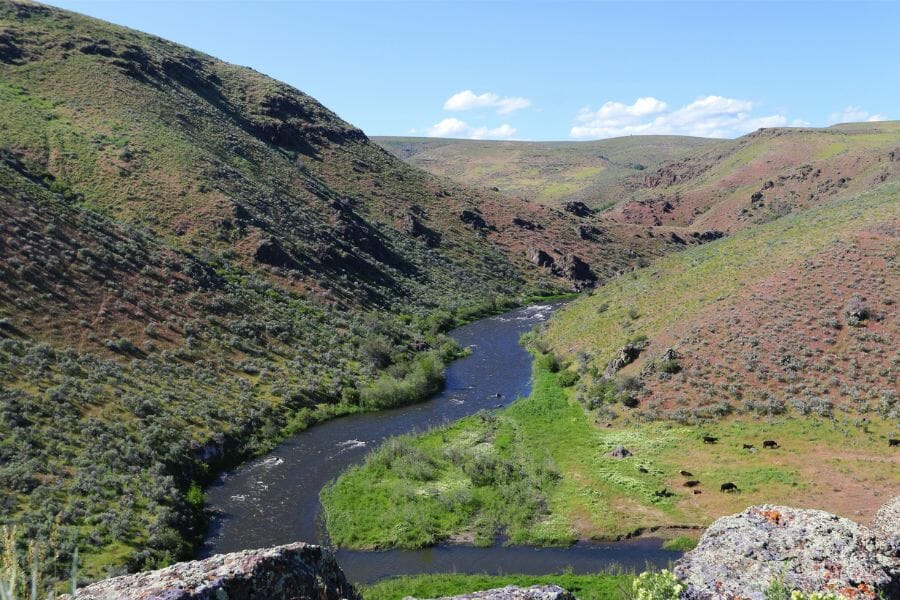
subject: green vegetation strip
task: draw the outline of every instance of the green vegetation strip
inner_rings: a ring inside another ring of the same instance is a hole
[[[436,574],[391,578],[369,586],[363,586],[361,590],[364,600],[399,600],[406,597],[425,598],[434,598],[471,593],[478,591],[514,585],[522,587],[554,584],[569,590],[580,600],[608,600],[630,597],[633,576],[628,574],[599,574],[577,575],[569,573],[552,575],[488,575]]]

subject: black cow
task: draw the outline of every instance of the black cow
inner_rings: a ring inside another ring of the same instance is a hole
[[[754,449],[754,445],[752,444],[748,444],[744,443],[743,445],[743,449],[748,450],[752,450]]]
[[[698,480],[688,480],[690,481],[686,481],[683,485],[685,487],[692,488],[698,486],[701,482]]]
[[[721,492],[735,492],[739,491],[738,487],[734,483],[730,482],[725,483],[721,484],[720,489]]]
[[[639,472],[644,473],[649,473],[648,469],[646,469],[646,468],[642,466],[638,468]]]
[[[681,470],[680,473],[682,476],[687,477],[691,477],[694,475],[690,472],[685,470]]]
[[[702,492],[702,491],[698,489],[693,489],[692,491],[694,495],[701,494]]]
[[[900,439],[889,439],[889,447],[900,447]]]
[[[717,437],[708,436],[704,436],[703,438],[703,442],[707,444],[713,444],[717,443],[718,439]]]
[[[772,440],[766,440],[764,441],[763,442],[763,448],[766,449],[774,449],[779,447],[779,445],[776,441]]]

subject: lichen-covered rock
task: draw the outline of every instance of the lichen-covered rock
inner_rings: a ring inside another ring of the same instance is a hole
[[[77,600],[247,600],[255,599],[316,600],[360,600],[360,596],[348,581],[330,553],[319,546],[296,543],[259,550],[252,550],[214,556],[204,560],[179,563],[164,569],[119,577],[102,581],[78,590]]]
[[[525,588],[510,586],[456,596],[446,597],[439,600],[575,600],[574,596],[568,591],[556,585],[537,585]],[[410,597],[403,600],[415,600]]]
[[[883,552],[892,557],[900,558],[900,496],[897,496],[879,509],[874,518],[871,524],[871,528],[875,533],[883,547]]]
[[[725,600],[739,597],[748,600],[764,600],[766,590],[773,580],[783,578],[788,589],[806,592],[830,591],[853,598],[900,597],[900,583],[893,572],[897,562],[881,553],[875,532],[867,527],[823,511],[799,509],[770,505],[748,507],[743,513],[718,519],[707,529],[696,548],[686,554],[676,563],[675,574],[688,586],[681,598],[693,600]]]

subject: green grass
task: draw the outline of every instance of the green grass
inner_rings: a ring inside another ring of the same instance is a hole
[[[424,575],[392,578],[367,586],[360,586],[364,600],[400,600],[405,597],[426,598],[435,598],[468,593],[512,585],[523,587],[538,585],[554,584],[569,590],[580,600],[611,600],[629,597],[634,576],[626,574],[609,574],[603,573],[583,575],[563,573],[534,576],[530,575],[478,575],[446,574]]]
[[[679,537],[672,538],[665,541],[662,546],[665,550],[686,552],[692,550],[697,546],[698,540],[696,537],[684,536],[677,536]]]
[[[580,351],[591,352],[592,364],[602,369],[627,341],[637,335],[646,335],[650,340],[670,326],[689,321],[707,307],[737,294],[764,276],[797,264],[836,241],[896,216],[896,206],[900,198],[900,188],[894,183],[878,190],[834,202],[802,213],[792,214],[765,225],[741,231],[729,237],[660,259],[651,266],[615,279],[586,297],[570,304],[554,315],[545,336],[546,341],[560,354],[570,358]],[[641,316],[632,320],[628,314],[634,310]]]
[[[875,419],[864,430],[851,425],[850,421],[788,415],[777,417],[732,417],[695,427],[653,421],[615,429],[597,428],[590,413],[572,398],[572,390],[560,387],[557,375],[540,366],[544,361],[536,358],[532,393],[499,412],[474,416],[422,435],[392,439],[368,457],[365,464],[349,469],[321,494],[329,532],[336,545],[353,548],[420,547],[451,539],[490,544],[498,533],[505,532],[510,543],[545,545],[566,544],[578,539],[612,539],[640,528],[707,524],[719,516],[738,512],[748,505],[769,502],[791,505],[800,493],[815,498],[825,506],[834,499],[831,487],[821,486],[817,465],[838,472],[842,465],[822,456],[866,453],[853,470],[856,480],[870,486],[900,487],[900,473],[886,478],[883,460],[893,457],[884,441],[892,425]],[[777,439],[782,448],[750,455],[742,446],[750,441],[760,448],[762,439]],[[687,479],[678,473],[688,469],[701,483],[699,497],[682,485]],[[676,536],[667,547],[683,550],[696,542],[693,536]],[[609,451],[622,444],[634,454],[625,460],[608,457]],[[741,492],[723,495],[717,488],[723,482],[734,482]],[[704,444],[703,435],[719,437],[717,445]],[[673,495],[661,498],[655,493],[666,489]]]

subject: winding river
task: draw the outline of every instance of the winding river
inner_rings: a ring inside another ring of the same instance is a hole
[[[546,319],[560,303],[548,303],[522,308],[458,328],[449,334],[463,347],[472,347],[472,354],[448,365],[445,390],[429,401],[402,408],[339,418],[320,424],[289,439],[268,455],[221,476],[206,492],[207,505],[215,515],[201,550],[201,556],[300,541],[328,544],[318,496],[322,487],[351,465],[361,462],[366,452],[388,437],[444,424],[485,409],[495,409],[529,393],[531,357],[518,343],[520,335]],[[681,554],[661,549],[659,540],[641,538],[606,544],[578,544],[563,548],[539,548],[516,546],[477,547],[449,544],[414,551],[394,550],[368,552],[337,549],[336,558],[351,581],[367,584],[392,575],[445,572],[546,574],[568,569],[576,573],[596,572],[613,565],[641,570],[648,564],[664,566]]]

